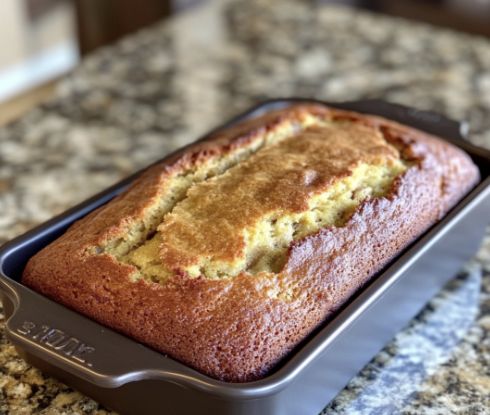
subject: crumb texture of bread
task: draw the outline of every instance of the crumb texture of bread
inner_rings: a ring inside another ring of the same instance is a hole
[[[449,211],[479,180],[479,171],[463,151],[440,139],[382,118],[315,105],[304,104],[270,112],[218,132],[147,169],[124,193],[71,226],[67,232],[28,261],[22,282],[49,297],[217,379],[233,382],[251,381],[263,377],[402,250]]]

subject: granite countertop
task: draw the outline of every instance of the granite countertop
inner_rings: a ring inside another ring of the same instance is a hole
[[[0,244],[21,233],[179,147],[259,100],[280,96],[305,96],[333,101],[374,97],[441,112],[453,118],[470,121],[472,142],[490,148],[490,41],[407,21],[378,16],[316,1],[210,1],[91,55],[60,84],[54,99],[0,131]],[[457,277],[365,368],[325,410],[328,414],[455,413],[490,414],[490,232],[477,255]],[[0,328],[0,413],[19,414],[105,414],[110,411],[28,365],[18,356]]]

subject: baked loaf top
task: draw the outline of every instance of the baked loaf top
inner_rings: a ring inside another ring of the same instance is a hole
[[[64,235],[31,258],[24,272],[23,283],[62,303],[218,379],[237,382],[261,378],[400,251],[444,215],[479,179],[478,169],[464,152],[440,139],[384,119],[315,105],[297,105],[252,119],[216,133],[147,169],[125,192],[73,225]]]

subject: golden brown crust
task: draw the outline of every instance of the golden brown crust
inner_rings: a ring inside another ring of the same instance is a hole
[[[384,140],[382,134],[372,128],[354,123],[345,124],[340,128],[336,122],[319,126],[313,126],[294,135],[294,138],[264,149],[236,167],[225,176],[199,184],[188,192],[185,202],[174,209],[158,229],[162,234],[161,254],[163,262],[169,267],[178,270],[196,262],[202,257],[231,261],[244,256],[245,246],[241,230],[254,226],[264,216],[281,210],[282,215],[308,210],[308,202],[312,195],[320,193],[332,185],[334,181],[352,174],[352,170],[361,163],[374,163],[398,158],[398,151]],[[193,217],[186,214],[192,209]],[[306,177],[309,172],[315,176]]]
[[[122,195],[75,224],[61,237],[32,258],[25,269],[23,282],[34,289],[106,325],[122,332],[215,378],[236,382],[255,380],[263,376],[303,339],[324,321],[400,251],[445,214],[479,180],[478,170],[466,154],[446,142],[418,131],[381,118],[317,106],[303,106],[277,111],[219,133],[150,168]],[[296,117],[304,111],[327,115],[331,118],[374,127],[381,131],[386,141],[396,146],[413,166],[397,179],[387,197],[369,199],[362,203],[344,226],[323,228],[318,232],[293,243],[283,272],[276,274],[239,275],[226,279],[189,278],[182,275],[171,279],[165,284],[130,279],[134,267],[120,262],[110,255],[92,253],[91,249],[123,231],[130,221],[140,216],[170,174],[214,155],[224,153],[242,145],[285,117]],[[289,301],[266,295],[267,290],[279,286],[291,286],[295,294]]]

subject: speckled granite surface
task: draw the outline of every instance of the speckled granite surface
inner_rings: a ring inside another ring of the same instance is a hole
[[[202,6],[129,38],[86,59],[84,63],[60,85],[54,100],[0,131],[0,244],[195,138],[203,132],[261,99],[280,96],[306,96],[332,100],[380,97],[405,104],[436,110],[455,118],[471,121],[471,141],[490,148],[490,41],[420,25],[315,2],[253,0],[229,2],[205,2]],[[409,327],[398,335],[347,387],[326,409],[327,414],[420,414],[482,414],[490,412],[490,235],[467,269],[444,290]],[[104,414],[108,412],[98,404],[28,366],[18,356],[0,330],[0,413],[23,414]]]

